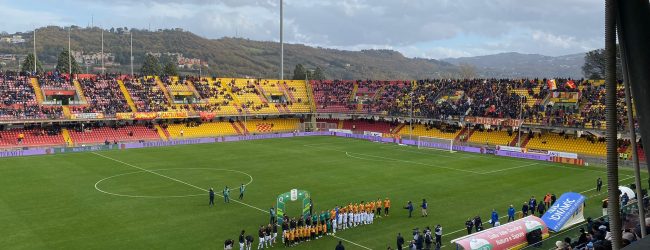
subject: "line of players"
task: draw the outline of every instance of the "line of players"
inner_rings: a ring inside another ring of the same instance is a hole
[[[302,217],[296,220],[285,215],[282,225],[283,233],[283,242],[287,247],[296,245],[302,242],[318,239],[325,235],[334,235],[337,230],[343,230],[363,225],[373,224],[375,216],[381,216],[382,206],[384,211],[384,216],[388,216],[390,207],[390,201],[387,197],[383,202],[380,198],[376,201],[356,203],[341,207],[337,206],[329,211],[322,211],[320,215],[314,214],[310,216],[305,216],[304,221]]]

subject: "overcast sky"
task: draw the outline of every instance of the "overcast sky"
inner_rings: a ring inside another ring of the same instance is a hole
[[[534,53],[555,56],[582,52],[603,47],[604,0],[285,0],[285,41],[289,43],[302,43],[315,46],[353,50],[372,48],[396,49],[409,57],[440,58],[483,55],[504,52]],[[208,38],[218,38],[226,36],[236,36],[258,40],[268,40],[279,41],[279,0],[40,0],[0,0],[0,31],[12,32],[32,30],[36,26],[56,25],[63,26],[73,25],[88,26],[94,16],[94,25],[103,27],[168,28],[182,28]]]

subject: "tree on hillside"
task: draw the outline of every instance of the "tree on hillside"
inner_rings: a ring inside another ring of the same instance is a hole
[[[178,74],[176,63],[169,61],[165,63],[163,69],[163,73],[164,75],[173,76],[177,76]]]
[[[586,53],[584,65],[582,66],[582,70],[585,77],[591,79],[605,79],[605,68],[606,63],[605,56],[605,49],[597,49]],[[622,79],[622,68],[620,55],[618,52],[618,45],[617,48],[617,79]]]
[[[307,75],[306,71],[302,64],[297,64],[294,69],[293,74],[293,80],[305,80],[305,79]]]
[[[150,54],[147,54],[144,59],[140,72],[143,75],[150,76],[155,75],[159,75],[161,72],[161,67],[159,63],[157,58]]]
[[[320,67],[316,67],[313,74],[310,79],[317,80],[324,80],[325,78],[324,74],[321,68]]]
[[[477,71],[475,67],[469,64],[463,63],[462,62],[459,66],[459,75],[461,79],[473,79],[477,77]]]
[[[36,60],[36,71],[34,68],[34,60],[35,60],[33,52],[27,55],[27,56],[23,62],[21,69],[22,72],[35,72],[33,71],[39,72],[43,72],[42,65],[40,61],[41,60]]]
[[[56,67],[56,70],[62,73],[70,73],[69,69],[70,69],[69,64],[71,61],[72,67],[72,74],[76,74],[80,73],[80,68],[76,61],[74,57],[69,57],[69,51],[66,49],[59,54]]]

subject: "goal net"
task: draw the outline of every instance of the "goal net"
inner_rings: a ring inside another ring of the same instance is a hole
[[[297,128],[299,132],[310,132],[325,131],[329,131],[329,129],[335,129],[337,128],[337,124],[333,123],[319,122],[304,122],[299,124]]]
[[[420,149],[431,149],[447,151],[451,153],[454,153],[453,146],[453,139],[438,138],[434,137],[422,136],[418,136],[417,145],[419,150]]]

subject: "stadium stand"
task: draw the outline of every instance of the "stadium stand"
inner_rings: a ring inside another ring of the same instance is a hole
[[[169,107],[169,103],[163,91],[152,77],[145,77],[147,78],[131,79],[125,79],[124,84],[135,104],[138,111],[143,112],[152,112],[167,111],[167,107]]]
[[[122,112],[129,112],[131,111],[124,96],[120,90],[117,81],[113,79],[109,80],[100,79],[100,80],[84,79],[79,81],[80,85],[89,105],[81,106],[71,106],[70,109],[73,113],[102,113],[108,116],[113,116],[117,113]]]
[[[187,138],[208,137],[212,137],[230,135],[234,135],[241,134],[235,128],[234,122],[222,121],[217,122],[205,122],[201,123],[197,122],[192,122],[176,123],[167,125],[165,129],[169,135],[170,138],[174,139]]]
[[[273,119],[262,119],[248,120],[244,123],[248,132],[252,134],[270,133],[289,132],[294,132],[298,127],[300,120],[295,118],[284,119],[278,118]]]
[[[584,154],[594,156],[606,156],[606,144],[604,139],[599,140],[595,138],[589,138],[585,136],[579,138],[573,135],[563,135],[555,133],[537,133],[531,137],[526,146],[528,148],[569,152],[574,152],[580,154]]]
[[[249,118],[245,124],[241,117],[230,122],[211,122],[225,116],[282,115],[313,112],[358,115],[412,117],[428,119],[454,120],[469,116],[499,118],[523,119],[525,125],[541,125],[555,128],[606,129],[603,82],[565,79],[522,79],[475,79],[471,80],[433,79],[413,81],[340,80],[312,80],[308,82],[293,80],[177,77],[155,76],[130,78],[126,76],[92,76],[76,79],[72,85],[65,74],[49,73],[43,76],[31,78],[10,73],[0,73],[0,120],[12,122],[69,118],[74,114],[87,113],[101,113],[111,118],[117,113],[134,112],[187,111],[191,117],[203,117],[204,123],[179,124],[169,121],[159,130],[144,131],[139,126],[133,140],[179,138],[180,129],[184,131],[183,137],[215,136],[295,131],[299,119],[269,119]],[[468,130],[441,122],[417,122],[413,127],[413,135],[445,138],[473,144],[513,145],[518,136],[504,129],[489,132],[478,126]],[[539,149],[564,151],[596,156],[604,156],[604,144],[601,139],[591,135],[576,139],[574,135],[557,134],[544,128],[542,137],[524,135],[522,146]],[[358,118],[347,120],[318,120],[337,124],[337,128],[353,130],[356,134],[370,131],[408,136],[411,130],[409,125]],[[117,139],[124,135],[106,136],[109,129],[98,127],[83,133],[83,137],[73,129],[69,134],[74,143],[102,143],[108,138]],[[67,106],[46,101],[45,90],[75,90],[75,104]],[[623,130],[628,112],[624,104],[624,91],[620,83],[617,90],[619,116],[616,126]],[[63,139],[53,135],[55,139],[35,138],[32,144],[60,144]],[[618,152],[630,154],[634,150],[622,145]],[[4,132],[8,138],[15,137],[15,133]],[[192,102],[183,102],[186,96]],[[204,117],[203,112],[212,114]]]
[[[416,137],[419,136],[425,136],[446,139],[454,139],[459,135],[460,130],[452,127],[443,127],[439,124],[413,124],[412,129],[412,135]],[[409,125],[405,125],[407,126],[399,131],[399,135],[403,138],[408,137],[410,133]]]
[[[355,132],[363,133],[365,131],[370,131],[384,133],[392,133],[392,131],[395,126],[392,126],[390,123],[381,121],[367,120],[344,120],[343,123],[342,129],[346,129],[351,130]]]
[[[352,100],[352,95],[355,85],[353,81],[327,81],[329,80],[321,81],[317,80],[311,82],[312,84],[317,111],[325,113],[334,113],[339,112],[346,113],[355,109],[356,107]]]
[[[97,124],[90,124],[92,125],[80,126],[75,126],[74,128],[68,129],[71,138],[74,144],[78,145],[87,144],[98,144],[105,143],[107,140],[109,143],[120,142],[134,141],[151,140],[159,140],[160,137],[153,126],[135,125],[123,125],[110,127]]]
[[[467,141],[479,144],[500,145],[510,145],[511,141],[515,138],[516,134],[512,132],[503,131],[499,131],[485,130],[484,131],[478,130],[473,130],[467,140]]]
[[[25,129],[12,129],[4,131],[0,131],[0,147],[27,147],[50,146],[64,145],[65,141],[61,133],[60,129],[56,128],[43,129],[39,128],[29,128]],[[23,139],[19,141],[18,139],[21,134]]]

